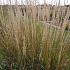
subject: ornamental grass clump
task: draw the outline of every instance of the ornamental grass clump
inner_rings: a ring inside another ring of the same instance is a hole
[[[1,6],[1,8],[0,8],[0,68],[1,70],[69,70],[70,69],[70,32],[69,31],[65,30],[65,27],[67,23],[65,22],[65,19],[63,20],[62,26],[60,26],[60,28],[58,28],[58,27],[54,26],[54,24],[52,25],[52,23],[51,24],[48,24],[48,23],[44,23],[40,21],[40,14],[39,13],[41,12],[37,10],[37,11],[32,11],[32,10],[35,10],[37,6],[35,5],[35,6],[32,5],[25,5],[25,6],[23,5],[23,9],[21,9],[21,6],[17,5],[12,6],[12,5],[8,5],[8,6]],[[36,19],[36,15],[35,15],[37,12],[38,11],[38,15]],[[49,19],[50,18],[50,13],[47,19]],[[44,16],[42,16],[44,21],[45,21],[45,19]],[[45,10],[47,8],[46,5],[44,6],[45,7]],[[28,9],[31,9],[31,11],[28,11]],[[31,12],[31,14],[28,14],[29,12]],[[52,14],[52,19],[53,19],[53,14]],[[44,15],[47,13],[45,12]],[[26,6],[26,9],[24,7]],[[40,8],[42,7],[40,6]],[[37,9],[39,9],[39,7]],[[56,13],[56,11],[54,11]],[[61,24],[60,22],[59,24]],[[35,7],[33,8],[33,7]],[[49,10],[50,11],[50,9]],[[58,15],[60,15],[58,14]],[[40,9],[41,10],[41,9]],[[35,14],[34,14],[35,13]],[[24,15],[23,14],[24,14]],[[57,16],[56,16],[57,17]],[[55,19],[55,18],[54,18]],[[52,21],[52,20],[51,20]],[[53,23],[54,23],[54,22]]]

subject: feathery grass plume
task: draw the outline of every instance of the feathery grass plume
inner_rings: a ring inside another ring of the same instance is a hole
[[[70,68],[70,36],[70,32],[65,30],[65,28],[67,24],[67,18],[69,14],[69,7],[66,7],[63,13],[62,9],[64,8],[59,5],[57,6],[46,5],[46,0],[44,0],[44,5],[36,5],[38,4],[37,2],[39,1],[35,0],[26,0],[27,5],[18,5],[18,4],[17,0],[15,0],[16,5],[11,5],[12,4],[10,0],[10,5],[9,5],[1,6],[0,9],[0,69],[5,70],[69,70]],[[50,17],[52,22],[49,21]],[[59,11],[57,13],[57,9],[61,11]],[[40,20],[42,19],[43,21]],[[50,15],[51,14],[53,15]],[[48,21],[50,22],[47,22]]]

